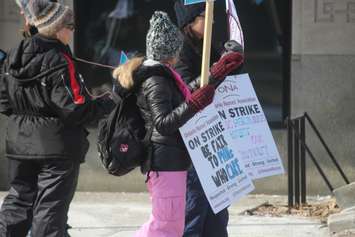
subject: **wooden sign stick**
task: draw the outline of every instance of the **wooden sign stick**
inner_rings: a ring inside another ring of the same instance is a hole
[[[204,33],[203,52],[202,61],[201,82],[201,87],[202,87],[208,84],[210,61],[211,47],[213,18],[214,8],[214,1],[212,0],[206,0],[205,21]]]

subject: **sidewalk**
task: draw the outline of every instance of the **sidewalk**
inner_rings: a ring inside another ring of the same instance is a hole
[[[69,224],[74,228],[70,230],[72,237],[131,237],[138,228],[147,220],[150,212],[150,205],[148,195],[144,193],[77,193],[71,207],[69,215]],[[237,203],[230,208],[230,216],[229,229],[230,237],[329,237],[328,229],[321,224],[319,220],[310,218],[294,217],[261,217],[240,215],[243,211],[257,206],[267,201],[271,203],[286,203],[286,196],[250,195]],[[0,193],[0,201],[4,197],[5,193]]]

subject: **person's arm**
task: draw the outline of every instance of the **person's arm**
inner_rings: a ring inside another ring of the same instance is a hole
[[[1,57],[0,58],[0,113],[5,114],[3,115],[10,116],[12,113],[12,109],[9,100],[9,98],[5,75],[4,76],[5,70],[4,66],[5,67],[4,63],[7,56],[7,55],[4,51],[0,50]]]
[[[142,84],[144,88],[143,93],[149,106],[152,116],[153,124],[159,133],[164,136],[173,134],[197,113],[210,104],[213,100],[215,89],[214,87],[209,85],[199,89],[192,93],[191,98],[189,101],[181,103],[178,107],[174,108],[172,104],[172,94],[166,78],[160,77],[151,77]]]
[[[5,114],[3,115],[10,116],[12,113],[12,109],[10,105],[7,88],[6,84],[6,80],[4,75],[2,74],[0,74],[0,113]]]
[[[213,63],[210,70],[211,74],[209,80],[209,84],[213,85],[217,87],[224,79],[227,75],[231,74],[235,74],[240,71],[244,61],[244,54],[241,47],[237,42],[233,41],[228,41],[225,45],[225,53],[221,56],[219,60]],[[185,40],[183,49],[180,55],[179,61],[175,67],[176,70],[187,84],[191,92],[197,90],[200,86],[200,79],[201,65],[202,59],[195,52],[191,46]]]
[[[235,74],[239,74],[240,71],[243,65],[244,59],[244,55],[238,52],[231,52],[224,55],[215,63],[214,63],[210,69],[209,81],[208,84],[213,86],[217,88],[224,80],[228,75]],[[189,83],[189,87],[192,92],[199,88],[200,86],[200,77],[199,77]]]
[[[113,102],[110,98],[106,97],[93,100],[90,97],[86,92],[83,82],[80,80],[78,80],[76,74],[71,73],[69,69],[65,68],[60,72],[55,75],[60,78],[54,78],[52,87],[50,95],[50,99],[52,107],[56,114],[61,118],[64,123],[74,125],[83,125],[99,119],[110,112],[114,106]]]
[[[185,39],[182,50],[181,50],[177,64],[174,66],[175,70],[179,73],[186,84],[188,84],[195,80],[200,75],[201,71],[201,56],[197,54],[195,50],[186,39]]]
[[[177,132],[179,128],[189,120],[196,112],[193,107],[188,105],[188,103],[184,102],[177,107],[175,109],[172,104],[172,95],[170,86],[168,85],[167,78],[159,77],[151,77],[146,80],[143,84],[143,94],[149,106],[152,116],[153,124],[159,133],[164,136],[173,134]]]

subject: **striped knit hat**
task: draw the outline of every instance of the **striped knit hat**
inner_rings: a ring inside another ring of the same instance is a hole
[[[29,9],[29,2],[31,2],[31,0],[15,0],[16,3],[23,12],[25,17],[26,17],[30,24],[32,24],[32,18],[33,18],[32,14]],[[58,2],[58,0],[48,0],[51,2]]]
[[[29,4],[28,8],[31,13],[32,17],[32,22],[36,27],[41,34],[47,36],[54,36],[55,34],[66,26],[74,24],[74,14],[72,10],[67,6],[58,3],[50,2],[47,0],[30,0],[28,4]]]
[[[32,16],[28,8],[28,4],[29,0],[15,0],[16,3],[24,14],[24,15],[29,22],[32,23]]]

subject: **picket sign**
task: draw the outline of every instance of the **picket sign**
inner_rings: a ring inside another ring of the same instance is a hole
[[[247,74],[228,77],[217,89],[213,103],[197,114],[183,126],[180,128],[180,132],[197,173],[206,196],[214,213],[217,213],[249,193],[254,189],[254,187],[251,180],[282,174],[284,173],[284,168],[277,148],[263,111],[249,77]]]
[[[235,144],[213,104],[212,104],[197,114],[182,127],[179,129],[194,166],[206,196],[213,211],[216,214],[244,196],[251,192],[254,188],[252,181],[244,170],[244,165],[238,155],[236,144]]]
[[[232,137],[236,148],[237,156],[241,158],[245,166],[244,169],[252,180],[258,179],[275,175],[279,175],[284,173],[284,168],[280,156],[264,113],[256,94],[248,74],[232,76],[227,77],[225,81],[217,88],[214,100],[214,104],[220,116],[224,121],[225,127]]]

